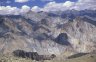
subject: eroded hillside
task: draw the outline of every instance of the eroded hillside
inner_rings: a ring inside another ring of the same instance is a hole
[[[27,14],[21,15],[12,15],[0,16],[0,52],[4,54],[10,54],[15,50],[21,49],[21,50],[37,52],[40,54],[54,54],[59,55],[61,54],[68,55],[66,54],[71,55],[75,53],[85,53],[94,52],[96,49],[96,21],[95,16],[96,18],[96,13],[95,11],[87,12],[82,13],[80,12],[75,13],[74,11],[70,11],[68,12],[64,12],[60,13],[50,12],[51,13],[44,12],[40,12],[36,13],[32,12],[28,12]]]

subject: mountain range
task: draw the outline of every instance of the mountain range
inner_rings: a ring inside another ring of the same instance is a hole
[[[84,10],[80,11],[74,10],[66,10],[68,11],[63,11],[45,12],[42,11],[38,12],[34,12],[30,11],[25,14],[17,15],[0,15],[0,53],[6,54],[10,54],[15,50],[19,50],[17,49],[34,52],[38,52],[40,54],[53,54],[60,55],[66,53],[67,51],[69,55],[76,53],[86,53],[95,52],[96,50],[96,10]]]

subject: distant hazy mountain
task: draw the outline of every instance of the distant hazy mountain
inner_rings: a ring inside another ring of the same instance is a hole
[[[0,52],[4,54],[11,53],[15,50],[19,49],[27,51],[35,51],[39,53],[40,54],[61,54],[66,52],[67,51],[72,52],[70,53],[86,52],[84,53],[92,52],[96,50],[96,10],[84,10],[80,11],[72,10],[69,10],[67,11],[48,12],[31,12],[31,11],[25,14],[21,15],[0,15]]]

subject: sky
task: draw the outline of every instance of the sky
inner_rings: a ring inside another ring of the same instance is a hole
[[[61,3],[67,1],[67,0],[2,0],[0,1],[5,2],[5,4],[1,4],[7,6],[7,5],[14,6],[15,6],[19,8],[23,6],[23,5],[27,5],[31,7],[35,6],[44,7],[44,5],[45,5],[50,2],[54,1],[58,3]],[[78,0],[68,0],[70,1],[76,2]]]
[[[74,9],[77,10],[83,10],[87,9],[96,10],[96,0],[0,0],[0,13],[1,15],[12,14],[16,15],[20,14],[25,13],[31,10],[32,11],[38,12],[39,11],[47,11],[45,12],[52,11],[61,11]]]

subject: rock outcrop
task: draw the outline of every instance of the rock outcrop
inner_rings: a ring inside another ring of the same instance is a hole
[[[17,57],[28,58],[32,59],[33,60],[39,61],[44,60],[51,60],[57,56],[55,54],[47,55],[40,55],[36,52],[28,52],[21,50],[15,50],[14,52],[13,50],[13,55]]]

